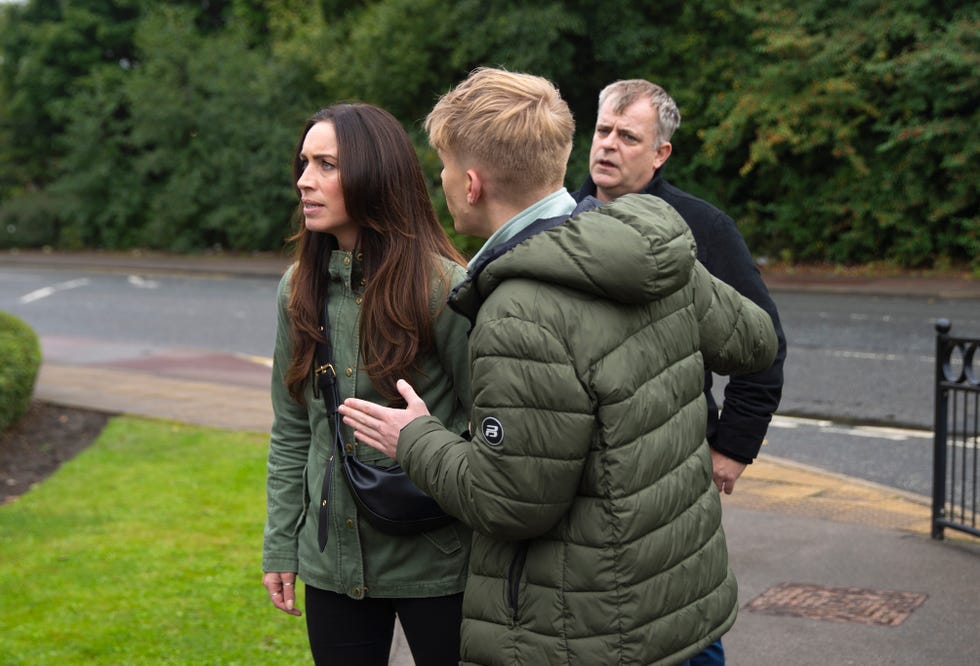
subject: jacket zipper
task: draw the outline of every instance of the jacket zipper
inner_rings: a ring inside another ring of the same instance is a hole
[[[519,619],[518,608],[520,581],[525,565],[530,542],[524,541],[517,544],[517,549],[509,567],[508,581],[509,593],[509,599],[513,621],[516,625]]]

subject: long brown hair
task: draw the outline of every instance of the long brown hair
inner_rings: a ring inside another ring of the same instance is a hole
[[[415,149],[402,125],[388,112],[369,104],[339,104],[320,110],[310,118],[300,137],[293,160],[293,183],[298,181],[302,173],[301,147],[309,130],[320,121],[334,124],[338,148],[337,160],[346,211],[359,228],[358,250],[363,254],[363,266],[366,283],[359,335],[365,370],[377,390],[395,405],[401,400],[394,384],[416,366],[416,358],[433,348],[431,279],[439,256],[463,265],[464,258],[450,241],[434,213]],[[289,240],[295,244],[296,266],[291,278],[289,304],[292,359],[284,380],[292,397],[302,403],[305,383],[309,379],[317,340],[322,338],[318,323],[328,285],[328,254],[338,247],[336,238],[331,234],[309,231],[303,222],[301,206],[297,207],[298,230]],[[451,285],[448,276],[443,276],[447,292]]]

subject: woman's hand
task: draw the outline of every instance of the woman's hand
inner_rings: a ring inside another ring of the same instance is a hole
[[[295,590],[296,574],[292,572],[266,572],[262,579],[262,583],[266,588],[275,607],[291,615],[298,616],[302,615],[301,611],[295,607]]]
[[[338,408],[345,424],[353,428],[356,439],[394,459],[396,455],[399,435],[402,428],[416,418],[430,414],[425,403],[405,380],[398,380],[396,387],[408,405],[405,409],[390,408],[355,398],[349,398]]]

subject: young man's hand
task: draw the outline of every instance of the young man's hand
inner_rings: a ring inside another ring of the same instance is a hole
[[[355,398],[346,399],[338,408],[345,424],[353,428],[356,439],[374,448],[392,458],[396,457],[399,434],[402,428],[416,418],[430,414],[424,402],[405,380],[398,380],[396,386],[400,394],[405,398],[407,405],[405,409],[390,408]]]

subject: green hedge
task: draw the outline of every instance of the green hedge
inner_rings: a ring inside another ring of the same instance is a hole
[[[41,361],[41,350],[39,340],[35,332],[22,320],[8,313],[0,311],[0,389],[0,433],[18,421],[25,415],[30,405]]]

